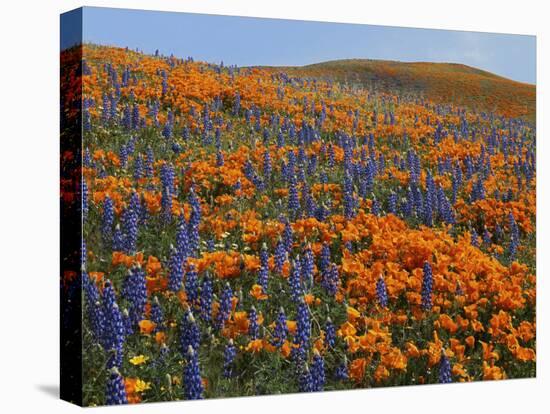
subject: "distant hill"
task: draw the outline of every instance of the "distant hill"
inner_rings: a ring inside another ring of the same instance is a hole
[[[416,62],[412,63],[393,61],[362,59],[346,59],[326,62],[298,67],[269,67],[268,70],[283,71],[293,76],[324,78],[351,84],[358,84],[384,91],[411,92],[421,95],[435,102],[446,103],[453,103],[481,111],[492,111],[510,117],[522,117],[534,122],[536,107],[536,89],[535,85],[518,82],[475,68],[460,64],[444,63]]]

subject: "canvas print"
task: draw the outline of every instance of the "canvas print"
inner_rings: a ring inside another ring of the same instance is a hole
[[[61,397],[81,405],[92,406],[523,378],[536,376],[536,191],[535,36],[528,36],[85,7],[61,16],[61,229],[62,233],[61,322]]]

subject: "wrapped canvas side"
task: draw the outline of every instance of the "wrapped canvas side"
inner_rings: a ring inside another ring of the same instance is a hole
[[[82,406],[82,318],[81,273],[84,265],[85,251],[82,236],[82,215],[85,211],[85,191],[82,187],[82,76],[82,9],[77,9],[61,15],[60,91],[60,264],[61,275],[60,284],[60,398]]]

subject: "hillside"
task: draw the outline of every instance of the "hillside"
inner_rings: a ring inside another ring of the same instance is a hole
[[[494,112],[510,117],[522,117],[531,121],[535,121],[536,99],[536,85],[521,83],[475,68],[460,64],[446,63],[415,62],[411,63],[394,61],[362,59],[348,59],[324,62],[300,67],[271,67],[270,70],[286,72],[290,75],[330,79],[341,82],[364,85],[370,89],[403,93],[414,93],[439,103],[452,103],[465,106],[476,111]]]

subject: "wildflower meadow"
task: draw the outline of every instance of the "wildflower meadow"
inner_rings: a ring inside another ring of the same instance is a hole
[[[532,377],[536,375],[536,280],[535,276],[536,174],[535,126],[524,106],[494,102],[486,90],[482,107],[470,98],[459,101],[455,98],[466,89],[429,95],[381,84],[331,77],[331,68],[320,66],[312,72],[271,67],[240,67],[93,44],[62,51],[64,84],[82,83],[82,96],[63,95],[65,116],[82,116],[82,271],[80,280],[64,278],[65,290],[75,283],[82,291],[82,327],[83,404],[89,406],[320,391]],[[454,79],[464,76],[459,70],[444,75]]]

